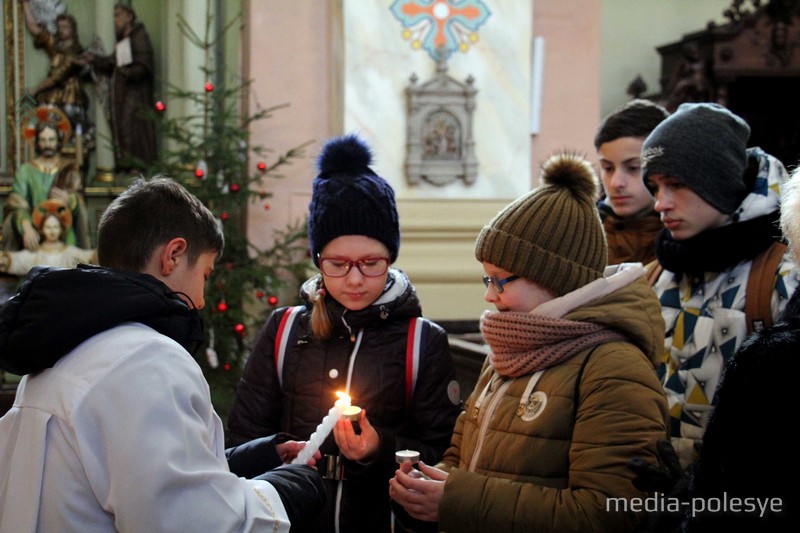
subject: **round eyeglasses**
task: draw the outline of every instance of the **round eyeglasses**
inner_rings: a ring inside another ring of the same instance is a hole
[[[336,278],[347,276],[354,265],[362,275],[366,277],[378,277],[383,275],[387,272],[389,264],[389,258],[383,257],[368,258],[357,260],[351,260],[342,258],[320,257],[319,262],[320,271],[327,276]]]
[[[484,276],[482,277],[484,285],[488,288],[491,285],[494,290],[498,293],[502,293],[504,290],[504,285],[513,281],[520,278],[516,275],[512,275],[503,279],[499,279],[495,276]]]

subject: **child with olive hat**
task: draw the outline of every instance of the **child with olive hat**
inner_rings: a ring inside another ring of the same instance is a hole
[[[479,379],[456,424],[451,445],[438,467],[419,467],[431,480],[410,476],[408,467],[401,467],[390,483],[390,496],[416,518],[439,522],[440,531],[627,531],[635,529],[643,517],[625,508],[606,505],[608,499],[644,497],[631,483],[632,474],[625,465],[630,458],[656,458],[656,442],[666,434],[667,406],[653,367],[661,352],[664,332],[658,302],[643,277],[644,269],[638,262],[607,267],[607,244],[596,206],[597,180],[589,162],[576,154],[562,153],[549,158],[542,167],[542,185],[508,205],[479,233],[474,254],[484,267],[485,300],[497,308],[482,315],[479,328],[491,350]]]
[[[402,271],[391,266],[399,256],[400,230],[394,192],[390,184],[371,169],[372,153],[364,141],[353,135],[329,139],[318,160],[319,175],[313,181],[308,224],[310,253],[320,272],[305,282],[301,288],[302,306],[274,310],[262,329],[242,376],[228,422],[229,445],[284,431],[307,440],[336,400],[336,391],[346,392],[362,410],[357,430],[350,421],[342,418],[321,447],[322,459],[316,463],[328,490],[327,507],[317,519],[312,531],[390,532],[390,502],[385,488],[396,467],[395,451],[407,449],[418,450],[425,461],[437,462],[447,447],[461,403],[446,332],[431,320],[417,320],[423,313],[414,287]],[[416,379],[406,379],[416,368]],[[409,344],[419,349],[409,354]],[[409,342],[411,331],[417,340]]]
[[[658,125],[645,140],[642,153],[644,182],[655,198],[655,207],[665,227],[656,239],[657,266],[651,264],[651,281],[662,306],[666,335],[659,375],[670,405],[672,443],[685,470],[696,460],[709,418],[716,404],[715,397],[725,364],[750,333],[770,324],[780,315],[798,283],[798,274],[790,255],[782,243],[779,223],[781,187],[788,177],[784,164],[758,147],[746,148],[751,129],[741,117],[715,103],[687,103]]]

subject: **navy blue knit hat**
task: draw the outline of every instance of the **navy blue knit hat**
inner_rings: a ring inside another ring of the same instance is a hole
[[[366,143],[353,134],[327,140],[317,161],[318,175],[312,184],[312,196],[309,208],[308,230],[309,244],[313,261],[318,267],[321,250],[332,240],[342,235],[362,235],[378,240],[388,248],[392,264],[397,258],[400,242],[399,221],[393,188],[386,181],[371,170],[372,154]]]

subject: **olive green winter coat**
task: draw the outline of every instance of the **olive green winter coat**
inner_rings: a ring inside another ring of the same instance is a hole
[[[607,511],[606,498],[645,498],[632,484],[632,473],[625,464],[633,457],[641,457],[650,462],[657,463],[656,442],[667,434],[667,403],[653,367],[663,350],[664,328],[658,300],[644,280],[638,280],[564,315],[565,319],[604,324],[624,333],[632,342],[606,342],[544,371],[526,408],[519,403],[531,376],[505,380],[486,362],[478,382],[456,424],[451,444],[440,467],[450,472],[439,508],[441,530],[451,532],[629,531],[636,528],[643,518],[639,513],[613,511],[623,505],[612,500]],[[475,403],[491,379],[479,409],[475,409]]]

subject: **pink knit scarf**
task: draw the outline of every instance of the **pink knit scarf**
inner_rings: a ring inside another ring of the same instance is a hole
[[[480,329],[486,341],[491,348],[490,361],[496,372],[504,377],[515,378],[548,368],[568,359],[582,351],[606,342],[622,340],[628,341],[627,337],[617,331],[595,323],[573,321],[561,318],[554,318],[519,312],[487,312],[481,317]]]

